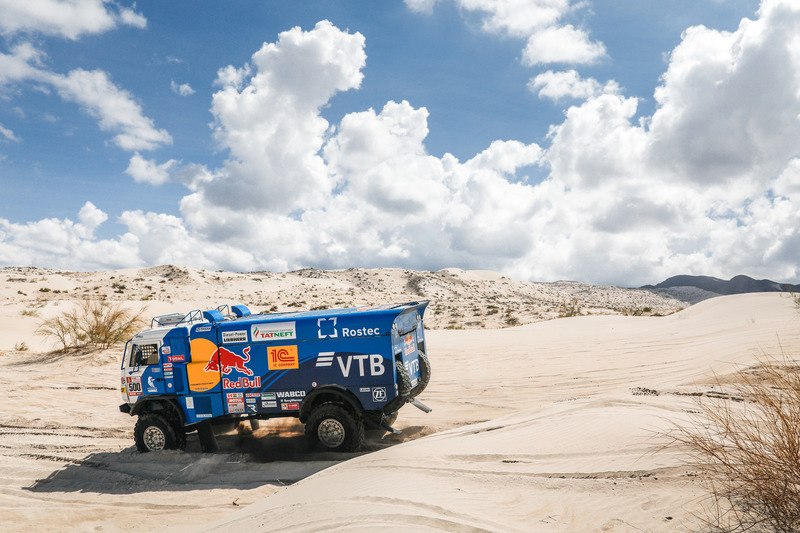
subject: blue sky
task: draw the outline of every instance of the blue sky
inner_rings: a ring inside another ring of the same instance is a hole
[[[633,286],[684,273],[729,277],[740,273],[794,283],[800,281],[800,7],[789,0],[574,1],[570,0],[420,0],[365,2],[14,0],[0,0],[0,264],[90,270],[173,264],[242,271],[270,269],[372,267],[492,269],[533,281],[565,279]]]

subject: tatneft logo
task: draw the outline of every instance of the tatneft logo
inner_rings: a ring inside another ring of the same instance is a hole
[[[260,324],[251,326],[251,336],[254,341],[285,340],[291,340],[296,338],[295,322],[276,322],[274,323]]]

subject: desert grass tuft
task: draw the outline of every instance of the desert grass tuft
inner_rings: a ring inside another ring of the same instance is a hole
[[[709,532],[800,532],[800,366],[784,358],[780,361],[764,360],[756,367],[739,371],[723,385],[731,392],[720,400],[704,398],[698,400],[699,413],[691,424],[679,425],[671,435],[674,444],[688,452],[693,458],[710,491],[712,506],[705,519]]]
[[[36,331],[37,334],[55,339],[62,347],[63,351],[88,346],[92,346],[105,349],[132,336],[144,323],[141,317],[145,309],[141,310],[137,313],[125,309],[118,303],[112,303],[102,299],[85,296],[72,311],[64,312],[59,315],[42,321]]]

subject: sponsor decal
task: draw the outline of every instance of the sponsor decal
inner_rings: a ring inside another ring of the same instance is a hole
[[[149,376],[147,379],[148,392],[157,392],[156,387],[155,380],[153,376]]]
[[[164,355],[169,355],[171,352],[171,347],[167,345],[161,347],[161,353]]]
[[[257,409],[257,405],[253,404],[247,404],[247,411],[251,413],[257,413],[258,407]]]
[[[172,363],[168,363],[170,362],[163,364],[164,371],[167,372],[172,371],[173,367]]]
[[[254,342],[259,341],[286,340],[291,340],[296,338],[295,322],[280,322],[261,324],[251,326],[251,336]]]
[[[221,333],[222,339],[223,344],[234,343],[243,343],[248,342],[247,330],[239,330],[237,331],[224,331]]]
[[[300,406],[298,402],[291,402],[289,403],[281,403],[281,409],[284,410],[299,410]]]
[[[268,366],[269,370],[295,369],[299,369],[299,361],[297,347],[296,345],[291,345],[287,346],[276,346],[268,348]]]
[[[244,364],[250,361],[250,346],[244,348],[242,355],[238,355],[232,351],[220,346],[211,358],[205,367],[204,372],[220,372],[227,374],[234,370],[247,374],[249,376],[253,376],[253,371],[246,367]]]
[[[277,402],[275,401],[266,401],[262,400],[262,407],[265,408],[277,408]]]
[[[343,337],[351,337],[374,336],[380,336],[380,328],[371,328],[363,327],[355,329],[342,327],[344,328],[341,328]]]
[[[332,366],[334,358],[335,352],[320,352],[317,357],[316,367],[328,367]]]
[[[322,318],[318,319],[317,323],[318,327],[318,339],[331,338],[338,338],[338,332],[336,328],[337,321],[337,317],[333,317],[331,318]]]
[[[419,372],[419,362],[417,358],[413,360],[408,362],[403,363],[409,375],[412,376]]]
[[[258,392],[247,392],[249,393],[245,393],[245,397],[248,398],[258,398],[260,397],[260,393]]]
[[[232,380],[227,378],[223,378],[223,389],[234,389],[253,388],[257,388],[261,386],[261,378],[257,376],[253,378],[241,377],[235,380]]]
[[[386,387],[376,387],[372,389],[372,396],[373,402],[385,402],[387,398]]]
[[[140,377],[128,377],[127,382],[128,396],[133,397],[142,395],[143,391]]]
[[[409,355],[415,351],[416,347],[415,336],[410,333],[404,338],[404,351],[405,355]]]
[[[261,395],[261,399],[264,400],[275,400],[276,398],[275,393],[271,392],[263,392]]]
[[[168,361],[171,362],[184,362],[185,360],[185,355],[172,355],[168,357]]]
[[[205,326],[197,327],[194,331],[198,333],[203,332],[210,332],[212,328],[211,328],[210,324],[209,326]]]
[[[307,392],[300,390],[296,391],[280,391],[275,393],[278,399],[286,400],[291,399],[301,399],[305,397],[306,393]]]
[[[232,413],[245,413],[244,400],[242,393],[227,393],[227,399],[228,411]]]
[[[361,393],[368,393],[372,390],[368,387],[361,387],[359,391]]]
[[[380,354],[360,354],[328,352],[319,352],[317,359],[316,367],[329,367],[333,365],[333,361],[336,361],[343,377],[349,377],[351,372],[357,372],[359,377],[370,376],[382,376],[386,371],[383,358]],[[352,361],[356,362],[355,366]]]
[[[255,404],[256,402],[256,398],[245,398],[245,403],[248,404]]]
[[[194,406],[193,397],[189,396],[188,398],[187,396],[185,400],[186,404],[186,408],[189,409],[194,409]]]
[[[203,418],[211,418],[212,416],[212,414],[196,414],[196,416],[198,419]]]

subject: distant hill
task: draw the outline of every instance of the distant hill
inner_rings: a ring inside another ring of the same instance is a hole
[[[760,292],[784,292],[789,290],[800,292],[800,285],[795,285],[780,283],[765,279],[757,280],[744,275],[738,275],[727,281],[722,279],[706,276],[678,275],[670,278],[656,285],[647,285],[640,288],[645,289],[671,289],[679,287],[692,287],[720,295]]]

